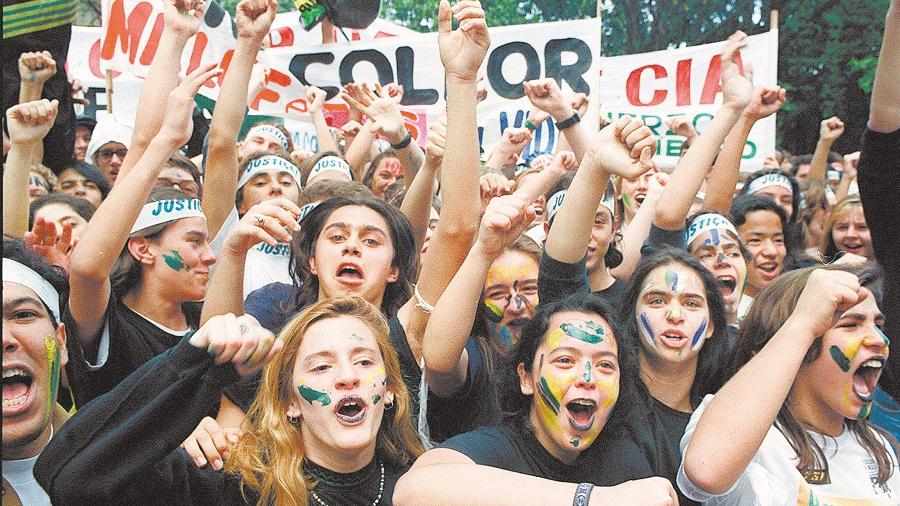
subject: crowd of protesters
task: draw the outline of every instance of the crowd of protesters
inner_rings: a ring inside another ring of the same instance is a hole
[[[242,0],[235,9],[236,46],[226,73],[212,64],[181,75],[180,55],[201,24],[205,0],[166,0],[162,37],[139,97],[134,126],[74,116],[71,97],[55,100],[43,86],[65,73],[59,56],[45,50],[20,53],[18,102],[5,110],[3,189],[3,498],[26,504],[205,504],[352,505],[403,504],[734,504],[900,505],[897,438],[900,434],[900,376],[890,339],[900,340],[900,41],[900,0],[891,0],[861,150],[841,156],[830,149],[846,128],[838,117],[823,119],[814,154],[771,153],[761,171],[740,173],[743,148],[755,123],[776,113],[789,98],[785,88],[753,85],[735,61],[748,35],[733,33],[721,52],[721,107],[700,134],[688,120],[671,119],[667,128],[685,137],[685,148],[672,171],[654,164],[658,140],[641,120],[626,116],[589,125],[585,95],[567,96],[552,78],[524,82],[531,109],[523,128],[509,127],[491,152],[479,153],[479,71],[491,42],[479,0],[440,1],[438,44],[446,81],[446,113],[429,128],[423,149],[407,130],[399,106],[405,89],[394,83],[347,83],[340,93],[352,119],[337,129],[325,121],[325,91],[308,85],[305,94],[320,150],[298,151],[283,124],[261,122],[239,135],[254,91],[254,63],[275,16],[275,0]],[[223,79],[201,154],[188,157],[183,147],[194,137],[194,95],[212,78]],[[562,135],[554,151],[522,159],[536,126],[553,122]],[[52,129],[74,134],[74,143],[45,141]]]

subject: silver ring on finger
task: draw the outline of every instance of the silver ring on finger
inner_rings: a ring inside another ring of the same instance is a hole
[[[263,216],[258,215],[254,217],[255,221],[255,225],[259,227],[263,227],[265,220]]]

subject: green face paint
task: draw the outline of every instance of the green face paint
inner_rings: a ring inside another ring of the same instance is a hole
[[[850,360],[839,347],[834,345],[830,347],[829,351],[832,358],[835,361],[842,371],[848,372],[850,368]]]
[[[538,388],[538,392],[541,398],[548,407],[552,410],[554,414],[558,414],[560,407],[560,401],[555,397],[550,388],[545,377],[541,376]]]
[[[860,408],[858,419],[862,420],[863,419],[867,418],[871,411],[871,403],[866,403]]]
[[[560,327],[568,336],[591,344],[596,344],[602,342],[603,340],[604,331],[602,327],[592,321],[588,321],[581,325],[563,323]]]
[[[579,446],[581,441],[577,438],[575,438],[570,441],[570,442],[574,447],[578,447]]]
[[[373,397],[373,405],[375,405],[381,400],[381,396],[379,394],[375,394]]]
[[[623,193],[622,196],[623,203],[625,204],[626,208],[631,208],[632,204],[630,198],[627,193]]]
[[[352,333],[350,337],[351,337],[351,339],[358,342],[362,342],[364,338],[355,333]]]
[[[162,255],[165,262],[170,268],[176,271],[189,270],[189,269],[185,264],[178,251],[174,250],[170,250],[170,254],[164,254]]]
[[[319,402],[323,407],[330,404],[331,400],[328,394],[311,388],[304,385],[300,385],[297,387],[302,398],[308,401],[311,405],[315,402]]]
[[[60,351],[55,337],[47,336],[45,339],[45,346],[50,382],[48,390],[48,397],[46,409],[47,416],[49,416],[55,403],[55,399],[57,392],[59,382],[60,370]]]
[[[591,380],[591,372],[592,366],[590,361],[586,361],[585,364],[585,371],[583,376],[585,382],[590,382]]]

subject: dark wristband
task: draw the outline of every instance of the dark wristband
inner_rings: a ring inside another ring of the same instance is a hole
[[[391,149],[398,150],[406,148],[412,141],[412,137],[411,133],[407,131],[407,136],[403,140],[396,144],[391,144]]]
[[[573,502],[573,506],[588,506],[591,492],[594,487],[594,485],[590,483],[581,483],[577,486]]]
[[[557,128],[561,131],[571,127],[580,122],[581,119],[577,112],[574,112],[573,115],[565,120],[556,123]]]

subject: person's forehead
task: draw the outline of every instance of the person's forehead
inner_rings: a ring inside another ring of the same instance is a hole
[[[559,348],[573,348],[589,354],[616,351],[617,343],[613,330],[606,320],[599,314],[587,313],[579,311],[561,311],[551,316],[547,331],[542,342],[545,351],[550,352]]]
[[[381,214],[367,206],[349,205],[334,209],[326,222],[325,228],[339,223],[354,228],[369,228],[373,227],[387,232],[387,222]]]
[[[3,303],[4,307],[17,302],[30,301],[42,305],[43,303],[39,296],[33,290],[22,284],[12,281],[5,281],[3,283]]]
[[[55,202],[44,205],[35,212],[36,218],[39,216],[46,218],[56,218],[48,220],[51,221],[67,217],[76,217],[84,220],[73,208],[66,204]]]
[[[188,179],[193,180],[193,177],[189,171],[181,167],[173,166],[166,166],[161,170],[159,175],[163,177],[178,177],[182,179]]]
[[[781,232],[781,223],[780,219],[776,213],[769,210],[764,209],[762,210],[758,210],[747,213],[745,223],[740,227],[749,230],[757,231],[760,229],[768,229],[774,232]]]
[[[679,263],[670,263],[657,266],[648,273],[642,285],[642,293],[651,290],[657,290],[669,292],[687,292],[701,296],[705,295],[704,287],[702,279],[699,273]]]
[[[359,348],[378,349],[378,343],[372,330],[362,320],[351,316],[344,315],[337,317],[320,320],[308,326],[303,336],[301,345],[298,352],[298,359],[302,360],[311,355],[330,351],[336,353],[347,352]]]
[[[100,149],[116,149],[114,150],[123,149],[127,149],[125,145],[119,142],[115,141],[111,141],[106,143],[102,145]]]

